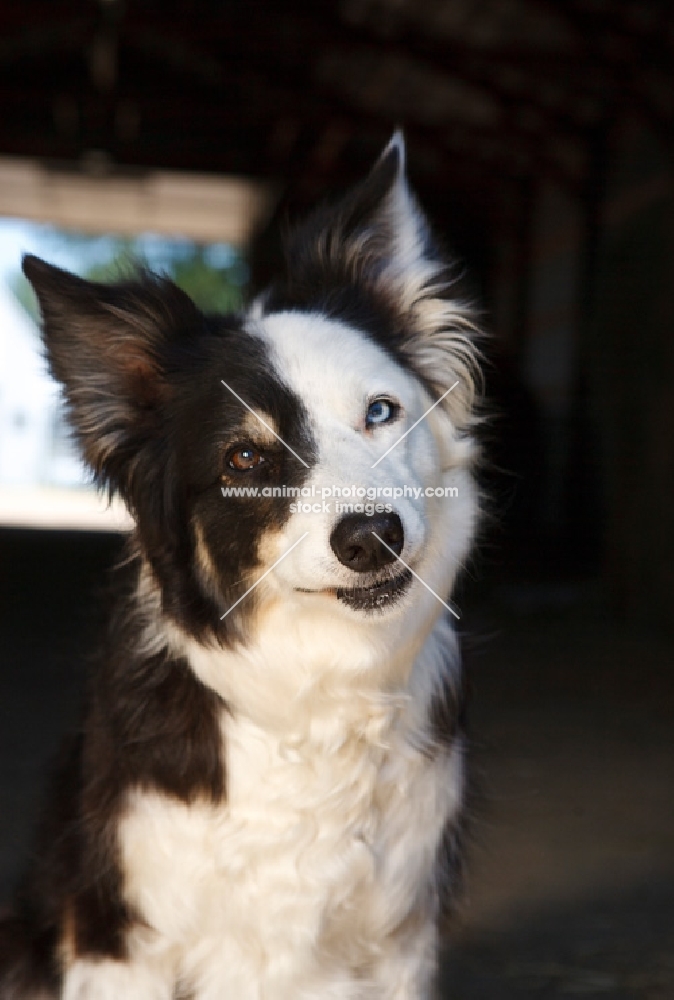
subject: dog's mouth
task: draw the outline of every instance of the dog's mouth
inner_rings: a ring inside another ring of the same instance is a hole
[[[318,591],[305,590],[298,588],[301,592],[310,593],[332,594],[345,605],[355,610],[362,611],[378,611],[392,606],[399,601],[411,584],[413,577],[411,571],[406,569],[403,573],[395,577],[378,581],[365,587],[347,588],[342,587]]]
[[[356,588],[337,588],[336,597],[343,603],[356,610],[380,610],[397,602],[403,595],[411,583],[413,577],[409,570],[405,570],[402,574],[394,578],[377,582],[368,587]]]

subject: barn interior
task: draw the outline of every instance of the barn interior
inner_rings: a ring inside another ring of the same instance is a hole
[[[674,994],[674,170],[674,15],[667,0],[248,0],[28,0],[0,8],[0,215],[132,236],[145,230],[236,245],[252,288],[265,283],[280,256],[279,227],[363,176],[397,127],[405,129],[410,181],[483,317],[486,398],[481,477],[488,500],[478,549],[460,583],[461,631],[472,696],[470,729],[476,788],[468,887],[448,933],[441,973],[441,996],[485,1000],[578,996],[616,1000],[671,1000]],[[95,636],[107,574],[122,545],[120,532],[30,522],[21,503],[0,525],[0,900],[5,900],[27,853],[48,765],[64,732],[75,725],[85,683],[87,649]]]

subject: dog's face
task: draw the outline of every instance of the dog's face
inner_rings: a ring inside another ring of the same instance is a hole
[[[432,249],[425,222],[403,178],[403,142],[396,136],[364,183],[333,209],[317,212],[288,241],[288,274],[242,316],[205,316],[170,281],[150,276],[112,286],[89,283],[29,257],[23,264],[41,302],[47,350],[54,375],[62,381],[82,451],[100,483],[122,495],[136,519],[139,546],[169,617],[195,637],[240,638],[256,617],[273,609],[302,618],[340,617],[354,626],[383,627],[429,601],[428,586],[445,600],[473,533],[476,504],[470,473],[471,447],[467,435],[472,413],[474,355],[469,314],[451,298],[442,263]]]
[[[346,617],[395,615],[408,605],[418,583],[412,574],[428,563],[429,548],[442,549],[439,538],[451,525],[463,535],[460,497],[435,497],[448,486],[465,488],[462,447],[452,449],[453,429],[443,412],[424,415],[436,400],[421,382],[380,345],[349,324],[323,315],[290,311],[269,314],[256,321],[255,331],[268,344],[270,363],[303,404],[307,440],[313,443],[303,457],[310,467],[302,469],[302,496],[285,501],[291,516],[275,531],[268,532],[263,542],[270,562],[289,551],[275,571],[276,593],[292,590],[307,597],[294,601],[298,611],[335,613],[342,610]],[[231,483],[243,477],[229,473]],[[262,445],[254,453],[265,456]],[[254,482],[254,470],[245,479]],[[257,440],[265,431],[260,424]]]

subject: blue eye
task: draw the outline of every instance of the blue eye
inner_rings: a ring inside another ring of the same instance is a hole
[[[369,404],[366,416],[366,426],[369,427],[386,423],[394,419],[397,415],[399,408],[397,404],[387,399],[378,399],[373,401]]]

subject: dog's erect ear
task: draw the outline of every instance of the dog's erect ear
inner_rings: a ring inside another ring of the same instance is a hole
[[[37,294],[43,320],[43,335],[51,370],[64,387],[72,422],[86,460],[100,484],[119,491],[133,507],[133,478],[141,452],[159,437],[164,406],[171,391],[169,375],[170,359],[182,340],[203,323],[203,317],[191,300],[169,280],[146,274],[135,280],[108,285],[86,281],[30,255],[23,258],[23,271]]]
[[[335,204],[318,208],[297,228],[290,233],[286,244],[290,293],[297,296],[326,292],[344,282],[388,285],[400,308],[405,310],[416,296],[414,291],[425,279],[417,273],[424,259],[427,236],[426,223],[409,190],[405,176],[405,148],[402,133],[396,132],[367,177]]]
[[[413,305],[431,274],[432,249],[427,221],[408,186],[405,170],[405,145],[402,132],[396,131],[366,179],[349,194],[342,203],[344,228],[341,234],[343,252],[355,254],[368,278],[375,279],[388,290],[399,310],[405,312]],[[339,254],[339,245],[333,250]]]
[[[426,219],[408,185],[405,173],[405,146],[402,134],[397,130],[366,179],[336,205],[318,210],[290,236],[287,247],[289,299],[330,309],[335,289],[361,291],[380,304],[393,320],[395,347],[439,397],[458,382],[443,404],[458,426],[466,426],[472,419],[477,367],[475,341],[477,330],[471,308],[457,298],[450,268],[435,246]]]

